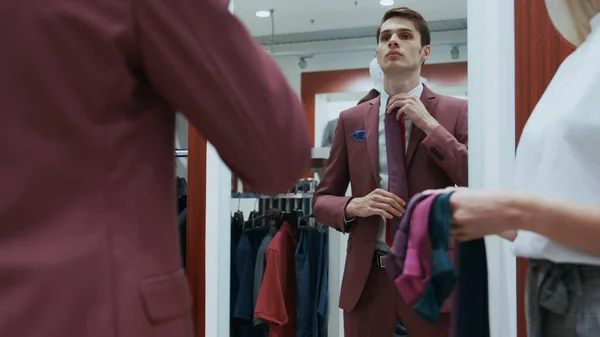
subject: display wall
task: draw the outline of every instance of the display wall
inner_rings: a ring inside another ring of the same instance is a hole
[[[306,68],[299,67],[298,63],[299,59],[295,56],[276,56],[276,60],[292,87],[300,94],[301,90],[302,74],[309,72],[315,72],[366,68],[375,54],[376,41],[374,36],[366,38],[338,40],[278,45],[276,51],[286,53],[300,51],[304,54],[314,53],[314,56],[306,59]],[[432,52],[427,64],[461,62],[467,61],[467,30],[453,30],[455,31],[436,32],[432,33]],[[372,50],[350,51],[331,53],[332,50],[342,50],[357,48],[365,49],[372,48]],[[453,46],[458,47],[459,53],[453,59],[451,51]]]

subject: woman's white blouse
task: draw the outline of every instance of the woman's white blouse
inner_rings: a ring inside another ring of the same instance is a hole
[[[515,187],[541,196],[572,202],[600,207],[600,14],[591,19],[592,31],[584,43],[563,62],[549,86],[535,108],[524,129],[517,151],[515,181]],[[513,244],[513,253],[518,256],[548,260],[558,263],[571,263],[600,265],[600,256],[594,256],[565,246],[540,235],[526,231],[519,231],[516,239]],[[568,228],[569,223],[563,225]]]

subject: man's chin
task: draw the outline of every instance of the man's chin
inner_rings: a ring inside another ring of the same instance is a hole
[[[399,61],[394,61],[396,62],[388,62],[382,70],[383,70],[384,74],[389,73],[405,72],[410,71],[414,71],[416,67],[412,66],[411,66]]]

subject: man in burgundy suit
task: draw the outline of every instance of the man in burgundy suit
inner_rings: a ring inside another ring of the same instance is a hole
[[[383,270],[383,258],[390,248],[390,238],[394,236],[388,220],[399,219],[410,196],[425,190],[467,184],[467,101],[435,94],[420,81],[421,67],[430,54],[430,34],[426,23],[421,15],[407,8],[392,8],[385,14],[377,34],[377,57],[384,74],[384,90],[379,97],[341,112],[330,154],[329,162],[314,198],[314,212],[316,219],[349,235],[347,255],[339,305],[344,311],[345,337],[392,336],[398,317],[402,319],[411,337],[443,337],[449,335],[450,313],[443,313],[435,324],[428,324],[413,311],[410,305],[402,301],[392,281]],[[397,125],[403,125],[405,130],[396,138],[387,139],[389,117]],[[402,176],[405,183],[402,197],[388,191],[393,178],[397,180]],[[396,161],[388,161],[392,149],[399,149],[404,163],[399,166]],[[350,182],[353,197],[344,196]]]
[[[191,301],[185,275],[181,268],[176,223],[174,144],[175,111],[183,111],[191,123],[213,144],[229,167],[257,192],[274,193],[287,190],[309,168],[311,143],[302,105],[271,58],[228,10],[226,0],[62,0],[26,1],[0,0],[0,99],[1,105],[0,139],[0,337],[192,337]]]

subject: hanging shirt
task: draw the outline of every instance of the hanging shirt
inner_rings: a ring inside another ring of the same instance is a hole
[[[297,297],[297,289],[294,254],[296,249],[298,233],[296,229],[292,229],[290,223],[284,222],[279,230],[273,238],[266,252],[266,267],[255,310],[255,316],[268,322],[269,324],[269,337],[295,337],[297,325],[297,313],[296,309]]]
[[[256,306],[258,297],[264,276],[266,265],[266,253],[275,233],[276,233],[276,229],[273,227],[265,236],[262,241],[259,247],[256,255],[256,259],[254,271],[254,282],[253,286],[254,294],[254,309]],[[254,326],[262,325],[267,323],[265,321],[255,316],[253,322]]]
[[[600,105],[599,101],[600,85],[600,13],[590,21],[592,31],[585,40],[562,64],[531,115],[524,129],[518,147],[516,159],[515,187],[536,195],[593,206],[600,206],[600,181],[597,170],[600,166]],[[600,257],[565,246],[542,235],[527,231],[519,231],[512,247],[515,255],[530,258],[548,260],[557,263],[600,265]]]
[[[234,313],[233,317],[249,321],[253,320],[254,305],[253,294],[254,274],[254,270],[256,258],[256,254],[265,232],[260,230],[243,232],[238,244],[236,254],[236,271],[239,286]]]

